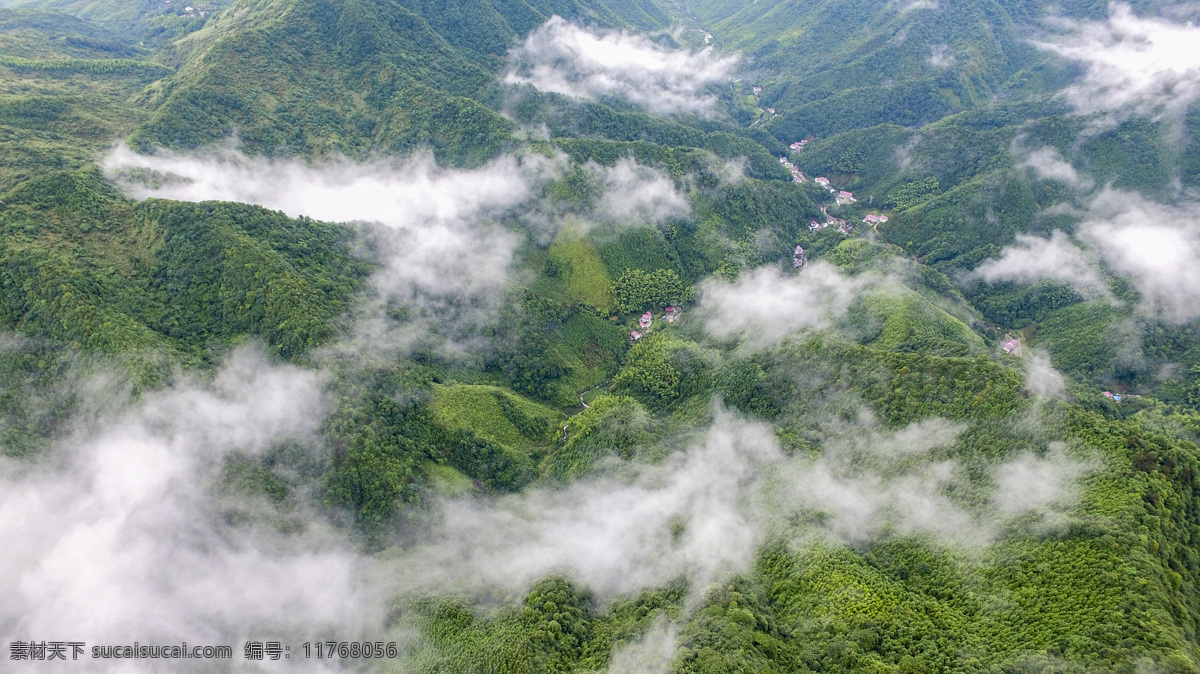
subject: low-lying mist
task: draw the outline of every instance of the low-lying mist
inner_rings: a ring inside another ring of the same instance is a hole
[[[269,527],[240,527],[228,521],[214,490],[227,453],[255,456],[284,441],[311,446],[317,424],[328,409],[319,373],[270,362],[255,350],[236,351],[210,382],[189,381],[167,390],[147,394],[142,402],[82,429],[34,463],[0,462],[0,590],[6,599],[0,607],[0,631],[6,642],[22,640],[85,641],[90,644],[228,644],[251,638],[316,638],[322,634],[355,637],[377,631],[381,616],[370,587],[362,583],[362,562],[342,535],[323,524],[321,518],[306,518],[303,534],[283,535]],[[113,661],[65,662],[64,667],[112,670]],[[124,671],[168,671],[176,668],[140,661]]]
[[[717,56],[711,47],[694,52],[666,47],[644,37],[617,30],[602,32],[578,26],[555,15],[542,26],[530,33],[523,44],[511,54],[512,65],[506,77],[507,82],[515,84],[528,83],[540,90],[591,99],[610,96],[623,98],[656,114],[666,115],[681,112],[712,115],[717,101],[715,96],[704,92],[707,85],[730,78],[739,60],[736,56]]]

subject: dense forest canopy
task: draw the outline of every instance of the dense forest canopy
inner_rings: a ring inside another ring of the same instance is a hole
[[[249,671],[280,657],[304,671],[477,672],[1200,672],[1200,111],[1199,8],[1194,2],[759,0],[212,0],[7,0],[0,5],[0,590],[0,627],[17,669],[53,651],[40,643],[82,638],[81,669],[108,670],[98,647],[131,645],[128,671]],[[230,645],[229,658],[184,660],[132,644]]]

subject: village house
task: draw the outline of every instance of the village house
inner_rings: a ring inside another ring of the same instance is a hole
[[[851,192],[845,191],[838,191],[836,198],[837,204],[842,205],[852,203],[854,203],[856,200]]]
[[[1006,354],[1021,355],[1021,348],[1020,341],[1014,338],[1010,338],[1000,343],[1002,348]]]
[[[653,322],[653,316],[651,312],[647,310],[641,317],[639,321],[639,326],[644,329],[647,329],[651,327]]]
[[[793,265],[794,269],[801,269],[805,266],[807,259],[804,249],[800,245],[796,245],[793,255]]]
[[[630,343],[636,342],[643,337],[642,333],[638,332],[637,330],[633,330],[630,334]]]
[[[787,157],[780,157],[780,163],[788,169],[792,176],[794,183],[803,183],[806,179],[798,167],[787,159]]]
[[[830,186],[830,182],[828,178],[824,177],[818,177],[813,181],[820,185],[827,188]]]
[[[873,214],[869,214],[865,216],[863,222],[870,224],[875,224],[880,221],[879,216]]]
[[[666,308],[664,312],[664,320],[668,323],[672,323],[676,321],[681,311],[681,308],[671,306]]]

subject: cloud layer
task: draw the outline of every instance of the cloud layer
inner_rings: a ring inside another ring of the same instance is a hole
[[[934,418],[894,431],[879,428],[869,419],[830,430],[818,455],[785,456],[771,425],[742,418],[717,406],[706,435],[657,464],[625,463],[605,476],[582,479],[561,488],[534,488],[489,504],[464,499],[445,503],[432,542],[410,551],[399,563],[409,574],[401,580],[404,595],[452,587],[465,594],[499,587],[518,593],[534,579],[553,573],[564,574],[607,598],[686,578],[699,594],[708,584],[748,570],[757,548],[769,537],[793,537],[798,543],[814,535],[857,546],[894,534],[928,536],[944,544],[976,546],[993,542],[1010,518],[1030,513],[1057,516],[1074,502],[1073,482],[1088,466],[1059,452],[1042,457],[1021,456],[992,468],[999,488],[979,511],[951,497],[974,489],[958,461],[938,458],[933,453],[953,445],[965,426]],[[1025,475],[1033,487],[1012,482]],[[797,529],[797,520],[811,523]]]
[[[1194,262],[1200,257],[1200,209],[1194,204],[1168,206],[1152,202],[1136,194],[1108,189],[1099,193],[1090,205],[1086,216],[1076,229],[1075,238],[1087,248],[1082,250],[1060,231],[1047,238],[1019,234],[1015,244],[1004,249],[999,258],[985,262],[973,274],[989,282],[1006,281],[1029,283],[1041,278],[1051,278],[1070,283],[1087,298],[1109,297],[1103,278],[1101,265],[1130,281],[1141,297],[1139,308],[1144,314],[1174,323],[1185,322],[1200,317],[1200,270]]]
[[[732,284],[710,279],[701,286],[699,295],[702,312],[707,315],[705,326],[709,333],[721,339],[736,338],[753,347],[760,348],[776,344],[803,330],[828,328],[844,313],[862,290],[875,279],[844,276],[831,264],[819,261],[808,265],[803,274],[788,277],[773,267],[763,267],[743,274]]]
[[[1182,322],[1200,317],[1200,267],[1195,263],[1200,257],[1200,207],[1193,204],[1180,207],[1171,207],[1155,203],[1135,195],[1109,190],[1100,194],[1093,203],[1091,217],[1078,228],[1080,238],[1099,251],[1105,262],[1117,273],[1131,280],[1141,295],[1144,309],[1169,321]]]
[[[215,503],[213,488],[224,454],[236,451],[254,456],[283,441],[307,442],[325,412],[320,375],[272,363],[254,352],[237,352],[212,382],[187,384],[147,396],[143,403],[79,435],[37,464],[0,463],[0,588],[0,634],[5,640],[85,640],[90,644],[162,643],[231,644],[250,637],[311,637],[323,633],[362,635],[381,616],[369,610],[376,604],[359,584],[359,561],[334,535],[322,535],[316,523],[301,535],[284,536],[275,531],[231,526]],[[180,663],[142,661],[124,671],[176,671]],[[112,661],[98,661],[105,671],[120,671]]]
[[[1009,281],[1020,283],[1032,283],[1044,278],[1059,280],[1072,285],[1086,297],[1094,298],[1107,295],[1107,290],[1095,261],[1089,254],[1073,243],[1067,235],[1060,231],[1056,231],[1048,238],[1031,235],[1018,235],[1016,243],[1003,249],[999,258],[987,261],[976,268],[974,275],[990,283]]]
[[[620,31],[596,32],[568,22],[555,15],[545,24],[530,34],[523,45],[513,53],[513,66],[505,78],[508,83],[528,83],[543,91],[591,99],[610,96],[623,98],[656,114],[688,112],[704,115],[712,113],[716,98],[704,92],[707,85],[729,78],[737,63],[737,57],[719,57],[710,47],[695,52],[666,48],[645,38]]]
[[[656,223],[687,217],[691,212],[691,206],[687,196],[678,190],[673,180],[663,171],[642,165],[629,158],[623,158],[610,167],[592,165],[591,169],[598,175],[605,188],[605,193],[597,207],[597,214],[603,218],[619,221],[635,221],[643,223]]]
[[[660,465],[629,465],[630,474],[578,481],[562,489],[534,489],[483,507],[469,500],[446,503],[444,517],[437,527],[439,541],[418,551],[412,568],[428,568],[435,586],[468,588],[477,585],[521,588],[536,578],[555,572],[564,573],[603,593],[629,592],[666,583],[685,575],[703,585],[724,573],[745,569],[764,533],[762,511],[746,497],[764,477],[764,471],[784,458],[770,428],[717,410],[715,422],[702,440],[687,450],[672,454]],[[677,535],[672,526],[683,525],[683,532]]]
[[[477,169],[459,170],[439,168],[429,154],[400,161],[358,164],[349,162],[312,166],[295,161],[252,158],[232,150],[183,155],[163,151],[147,157],[120,146],[105,159],[104,166],[136,198],[157,197],[189,201],[220,200],[257,204],[293,215],[329,221],[361,223],[370,246],[370,256],[381,265],[371,280],[380,302],[357,326],[364,332],[359,342],[402,347],[428,338],[430,332],[458,332],[457,339],[495,316],[508,284],[513,256],[521,237],[498,222],[501,217],[529,199],[535,186],[557,170],[555,162],[538,156],[519,159],[508,155]],[[405,308],[407,324],[397,327],[381,319],[384,304],[397,303]],[[128,180],[134,171],[149,172],[159,178],[150,184]]]
[[[1090,189],[1093,184],[1090,179],[1082,177],[1070,162],[1065,159],[1057,149],[1048,146],[1044,146],[1028,152],[1025,159],[1018,165],[1032,169],[1039,178],[1058,181],[1073,187],[1083,189]],[[1014,151],[1018,151],[1016,145],[1014,141]]]
[[[1195,48],[1200,38],[1200,27],[1189,24],[1183,25],[1160,19],[1145,19],[1135,16],[1128,4],[1112,3],[1108,21],[1068,23],[1066,34],[1035,44],[1081,64],[1086,69],[1082,80],[1065,91],[1069,99],[1082,113],[1131,107],[1140,112],[1150,112],[1158,108],[1179,111],[1200,97],[1200,49]]]
[[[313,167],[297,161],[252,158],[231,150],[186,156],[162,151],[149,157],[120,146],[105,159],[105,168],[117,175],[135,168],[168,176],[157,186],[125,182],[124,186],[136,198],[156,197],[188,201],[221,200],[261,205],[294,216],[306,216],[325,221],[379,223],[397,232],[396,244],[385,251],[387,272],[381,280],[391,292],[439,295],[450,293],[471,294],[487,292],[503,284],[516,240],[512,234],[486,222],[487,218],[519,204],[529,196],[531,185],[545,165],[504,157],[476,170],[454,170],[439,168],[428,154],[402,161],[359,164],[346,162]]]
[[[144,401],[75,438],[49,460],[35,466],[0,463],[0,593],[0,635],[9,639],[77,637],[96,643],[233,643],[253,638],[307,639],[326,636],[349,640],[381,636],[387,604],[398,595],[505,591],[519,597],[535,579],[559,572],[606,598],[687,578],[699,597],[707,585],[748,569],[765,538],[792,531],[795,513],[812,515],[816,532],[853,545],[894,533],[927,535],[949,544],[987,544],[1010,518],[1033,512],[1060,513],[1073,499],[1072,482],[1088,468],[1054,447],[1045,457],[1021,456],[993,468],[997,494],[980,512],[969,509],[949,496],[967,483],[961,465],[932,454],[955,443],[963,426],[934,418],[894,431],[880,429],[868,418],[831,430],[818,456],[784,454],[772,426],[714,407],[712,422],[702,435],[656,464],[624,462],[617,469],[558,488],[537,487],[493,501],[467,498],[442,502],[429,540],[379,559],[362,558],[299,503],[298,526],[285,533],[267,523],[280,514],[262,503],[265,517],[238,524],[214,490],[225,454],[259,455],[284,443],[309,443],[328,408],[319,374],[269,362],[255,351],[234,352],[213,381],[188,383],[146,396]],[[643,640],[614,655],[614,671],[639,671],[634,661],[648,656],[663,664],[674,650],[673,627],[659,626]],[[179,667],[143,661],[130,671],[175,671]]]

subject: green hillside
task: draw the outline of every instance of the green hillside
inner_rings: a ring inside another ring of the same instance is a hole
[[[170,74],[172,70],[150,60],[151,54],[124,35],[67,15],[26,9],[0,9],[0,149],[0,190],[7,191],[19,183],[51,171],[83,168],[94,164],[97,154],[117,137],[127,135],[148,118],[148,113],[128,101],[148,83]]]
[[[163,352],[187,360],[211,357],[212,350],[251,335],[261,338],[283,357],[295,357],[334,334],[334,322],[368,268],[351,257],[346,230],[305,219],[299,221],[256,207],[224,203],[188,204],[153,200],[135,203],[122,196],[93,169],[71,173],[59,173],[22,185],[3,196],[0,225],[3,229],[3,300],[0,311],[5,329],[29,333],[87,351],[119,356]]]

